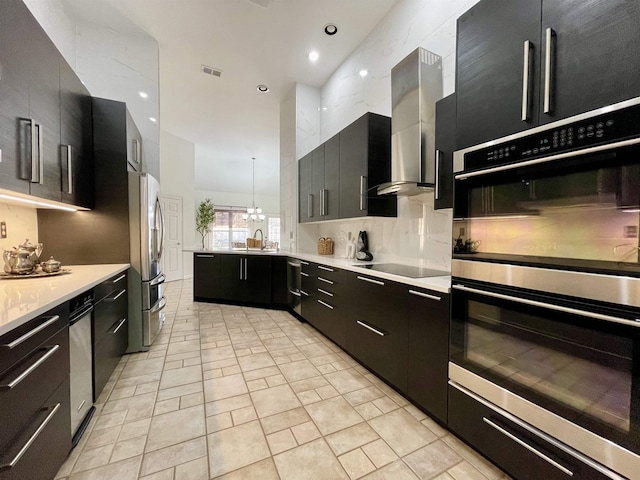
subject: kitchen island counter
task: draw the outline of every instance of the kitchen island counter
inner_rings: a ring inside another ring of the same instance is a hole
[[[45,277],[0,279],[0,335],[4,334],[58,305],[95,286],[115,275],[128,269],[130,264],[103,264],[101,265],[79,265],[63,266],[63,269],[68,269],[71,273]]]

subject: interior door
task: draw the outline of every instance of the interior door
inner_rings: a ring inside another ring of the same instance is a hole
[[[165,229],[164,251],[161,257],[161,269],[168,281],[179,280],[183,278],[182,230],[182,197],[161,196],[160,201],[164,215]]]

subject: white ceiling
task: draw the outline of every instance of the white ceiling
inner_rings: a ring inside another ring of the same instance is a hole
[[[256,157],[256,193],[277,195],[279,190],[279,103],[296,82],[320,88],[335,70],[363,40],[398,0],[68,0],[75,12],[83,19],[133,33],[139,29],[158,40],[160,53],[160,128],[196,144],[196,189],[235,192],[251,192],[251,157]],[[202,64],[223,70],[220,79],[199,72]],[[327,37],[322,28],[328,23],[334,23],[340,28],[336,35]],[[305,54],[312,49],[319,51],[320,58],[314,65],[309,62]],[[256,90],[258,84],[266,84],[271,90],[264,95]]]

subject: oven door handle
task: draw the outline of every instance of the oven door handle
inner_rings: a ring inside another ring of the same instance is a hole
[[[635,327],[640,327],[640,319],[630,320],[618,317],[567,307],[516,297],[464,286],[456,283],[452,288],[458,290],[482,295],[499,299],[557,311],[565,313],[583,316],[598,320],[618,323]]]
[[[640,138],[635,138],[608,144],[596,146],[575,151],[568,152],[530,160],[509,164],[499,166],[455,175],[454,180],[463,180],[477,176],[516,169],[524,167],[546,163],[566,158],[578,157],[584,155],[635,145],[640,143]]]

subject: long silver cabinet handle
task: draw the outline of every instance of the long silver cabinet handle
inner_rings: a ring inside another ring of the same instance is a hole
[[[296,263],[288,261],[287,263],[291,266],[297,268],[301,268],[301,265],[298,263]]]
[[[50,347],[48,352],[35,362],[28,368],[12,381],[6,384],[0,384],[0,390],[10,390],[14,388],[32,373],[52,356],[60,347],[59,345],[55,345]]]
[[[47,425],[50,422],[61,406],[61,404],[57,403],[38,428],[25,444],[11,461],[7,464],[0,465],[0,469],[10,469],[16,466],[19,461],[28,450]]]
[[[437,149],[435,151],[435,187],[434,196],[435,200],[440,200],[440,186],[439,177],[440,165],[442,158],[443,154],[441,150]]]
[[[323,270],[331,272],[334,272],[335,270],[331,268],[322,265],[318,265],[317,268]]]
[[[322,202],[324,210],[323,216],[324,215],[328,215],[328,205],[329,207],[328,198],[328,190],[326,189],[323,190],[324,193]]]
[[[640,138],[635,138],[605,145],[601,145],[575,151],[563,153],[516,163],[517,164],[511,164],[455,175],[455,180],[462,180],[478,176],[505,171],[551,162],[562,159],[582,156],[603,151],[612,150],[633,145],[640,144]]]
[[[38,145],[36,129],[36,124],[35,120],[31,118],[27,120],[29,124],[31,139],[31,143],[30,147],[31,153],[31,183],[39,183],[38,173],[39,171],[38,167],[38,163],[36,155],[38,150]]]
[[[240,258],[240,268],[239,279],[242,280],[243,280],[243,260],[244,259]]]
[[[126,274],[123,274],[121,275],[115,279],[111,281],[112,284],[116,284],[117,283],[123,279],[126,278]]]
[[[17,339],[7,344],[0,345],[0,348],[7,349],[11,350],[22,343],[41,331],[59,320],[60,318],[57,314],[45,322],[41,324],[37,327],[31,330]]]
[[[196,254],[196,257],[199,258],[214,258],[215,256],[216,255],[200,254]]]
[[[43,136],[44,138],[43,132],[43,128],[41,124],[37,124],[38,136],[38,156],[39,178],[39,184],[44,184],[44,157]]]
[[[593,319],[629,325],[640,329],[640,319],[635,320],[630,320],[603,314],[546,303],[487,291],[468,287],[457,284],[452,286],[454,289],[478,294],[503,300],[510,301],[527,305],[586,317]]]
[[[543,113],[547,114],[551,114],[553,100],[552,93],[552,85],[551,85],[553,77],[553,56],[555,48],[554,41],[555,43],[556,33],[552,28],[547,28],[546,31],[545,60],[544,94],[544,106]]]
[[[357,275],[357,279],[371,283],[383,286],[384,284],[384,282],[376,280],[371,279],[366,277],[358,276]]]
[[[123,289],[116,295],[112,298],[108,298],[104,300],[107,302],[111,302],[115,301],[120,297],[126,292],[126,289]]]
[[[295,296],[300,297],[301,295],[301,293],[291,290],[289,290],[289,293]]]
[[[331,293],[322,289],[318,288],[317,290],[322,293],[331,297],[332,297],[335,295]]]
[[[308,217],[313,217],[313,194],[308,194]]]
[[[332,310],[334,309],[334,307],[330,305],[329,304],[324,302],[321,300],[317,300],[317,302],[326,307]]]
[[[361,326],[381,336],[385,336],[388,334],[386,333],[381,331],[361,321],[357,320],[356,323]]]
[[[409,290],[410,294],[430,299],[437,301],[441,301],[441,297],[433,295],[428,294],[421,292],[413,290]]]
[[[304,272],[301,272],[301,274],[302,276],[309,277],[309,274]]]
[[[491,420],[485,417],[482,418],[484,422],[493,428],[518,444],[564,473],[569,476],[573,476],[573,472],[566,468],[564,466],[552,459],[547,455],[541,452],[505,429],[495,423]]]
[[[532,57],[531,53],[533,45],[529,39],[524,42],[523,67],[522,101],[521,121],[526,121],[530,120],[530,110],[529,105],[531,73],[531,63]]]
[[[361,176],[360,179],[360,210],[363,211],[367,209],[367,177],[365,176]]]
[[[72,150],[72,145],[63,145],[66,149],[67,173],[67,183],[68,181],[67,191],[68,195],[73,193],[73,173]]]
[[[333,285],[334,283],[334,282],[329,280],[322,277],[317,277],[319,281],[321,281],[328,284]]]
[[[244,280],[246,280],[248,279],[247,272],[247,268],[248,260],[246,257],[244,260]]]
[[[325,191],[324,189],[320,189],[320,214],[321,216],[325,216],[326,215],[324,206],[325,196]]]
[[[112,333],[115,334],[119,331],[119,329],[123,326],[127,319],[128,318],[124,318],[122,319],[121,319],[117,326],[114,329]]]

